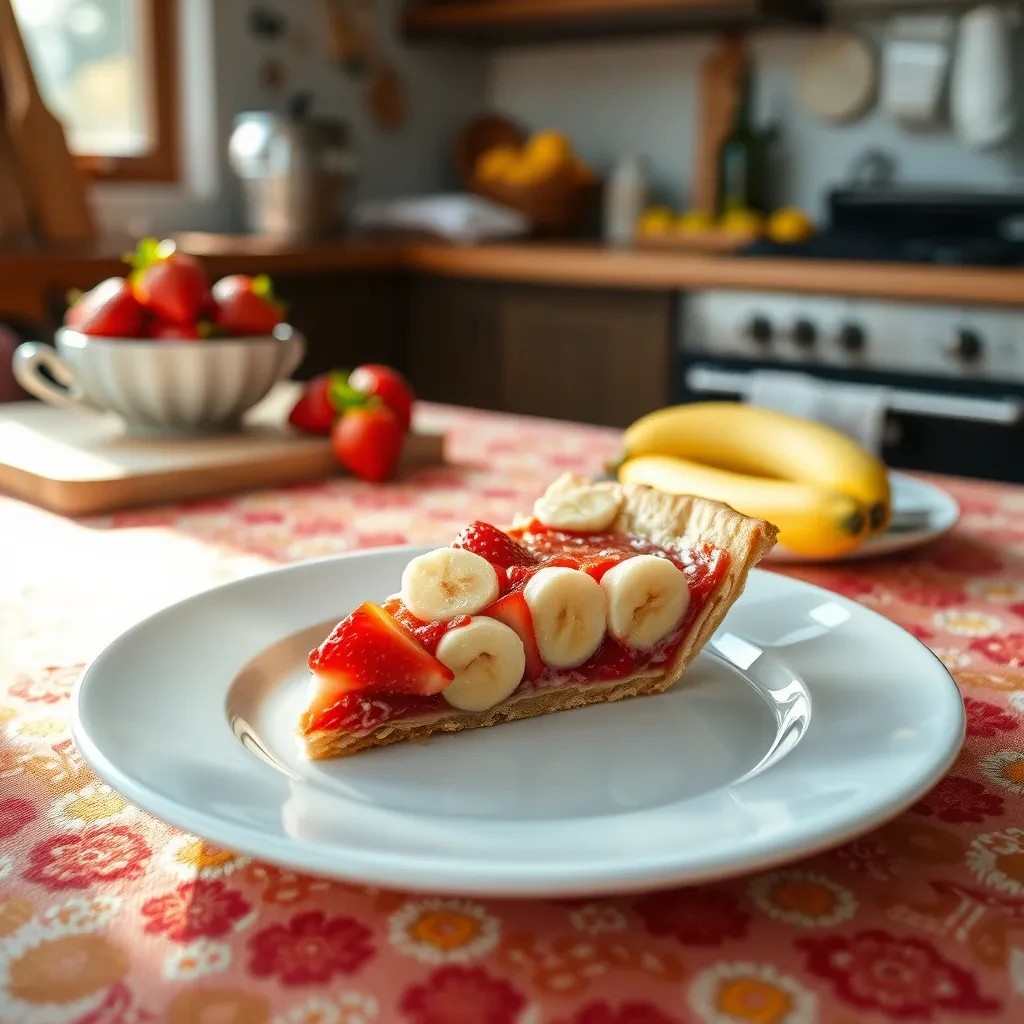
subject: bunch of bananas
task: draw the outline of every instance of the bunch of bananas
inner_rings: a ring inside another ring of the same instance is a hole
[[[643,417],[626,429],[618,475],[620,482],[645,484],[670,493],[697,495],[723,502],[740,512],[771,521],[780,529],[779,542],[792,552],[813,559],[833,559],[855,548],[871,535],[885,530],[891,518],[891,497],[885,465],[844,434],[822,424],[767,409],[729,402],[704,402],[665,408]]]

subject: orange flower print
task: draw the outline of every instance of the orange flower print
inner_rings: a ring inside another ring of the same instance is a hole
[[[975,669],[957,672],[957,679],[962,687],[976,687],[995,691],[1010,692],[1020,689],[1024,689],[1024,673],[1008,668],[987,667],[983,669]]]
[[[201,938],[180,946],[171,951],[165,959],[163,970],[164,976],[169,979],[189,982],[204,976],[225,971],[230,966],[232,955],[231,946],[227,943]]]
[[[350,990],[330,995],[315,995],[275,1015],[270,1024],[373,1024],[378,1019],[379,1009],[379,1002],[374,996]]]
[[[628,923],[626,918],[622,911],[609,903],[588,903],[573,910],[570,914],[570,920],[574,928],[585,934],[594,935],[617,932],[624,930]]]
[[[462,900],[446,899],[430,899],[422,901],[411,901],[391,916],[389,923],[389,936],[391,944],[401,953],[429,964],[464,963],[479,958],[496,946],[500,935],[500,925],[498,920],[477,904]]]
[[[1003,627],[1002,620],[992,615],[975,609],[959,608],[938,612],[933,615],[932,622],[937,629],[953,635],[978,638],[989,637],[1000,632]]]
[[[249,862],[249,858],[236,855],[232,852],[190,835],[180,835],[171,840],[165,848],[160,860],[161,867],[173,876],[185,881],[216,878],[228,875],[246,866]]]
[[[892,822],[881,831],[881,837],[896,861],[902,860],[929,865],[950,864],[960,861],[966,845],[957,832],[921,822],[904,816]]]
[[[742,962],[716,964],[697,975],[689,991],[689,1003],[705,1024],[814,1024],[817,1020],[817,998],[793,978],[780,972],[773,965]]]
[[[1024,752],[1010,749],[1006,749],[982,757],[979,763],[979,769],[989,780],[1016,795],[1024,795]]]
[[[31,900],[21,897],[8,896],[0,898],[0,939],[11,935],[33,918],[34,906]]]
[[[269,1006],[266,997],[239,990],[205,986],[185,989],[172,1000],[167,1013],[167,1024],[268,1024],[270,1017]]]
[[[85,932],[56,935],[29,926],[7,940],[0,955],[0,1004],[5,1014],[4,1019],[46,1024],[80,1019],[98,1008],[111,988],[126,975],[129,964],[127,953],[108,938]]]
[[[130,820],[137,816],[137,811],[126,799],[106,785],[96,782],[58,798],[50,805],[49,816],[62,827],[81,828],[101,822],[108,823],[114,820]]]
[[[980,835],[973,840],[967,854],[966,861],[968,868],[976,879],[995,890],[1015,896],[1024,896],[1024,828],[1012,827],[1004,830]]]
[[[754,902],[769,916],[777,920],[807,928],[829,927],[851,918],[857,910],[857,903],[851,892],[823,875],[800,870],[782,870],[757,876],[749,884],[749,892]]]

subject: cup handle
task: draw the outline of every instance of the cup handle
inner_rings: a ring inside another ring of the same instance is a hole
[[[71,370],[60,358],[51,346],[35,342],[25,342],[18,346],[13,355],[12,366],[15,378],[24,389],[36,397],[52,405],[70,408],[98,409],[87,401],[75,381]],[[56,383],[43,374],[44,369],[51,375]]]

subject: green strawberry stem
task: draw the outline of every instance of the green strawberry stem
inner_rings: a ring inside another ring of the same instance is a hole
[[[252,293],[262,299],[283,317],[287,311],[287,305],[275,296],[271,278],[265,274],[261,274],[252,278],[251,285]]]
[[[349,370],[334,370],[329,373],[328,397],[336,410],[341,414],[356,409],[371,409],[379,407],[382,403],[380,399],[365,392],[355,388],[349,383]]]

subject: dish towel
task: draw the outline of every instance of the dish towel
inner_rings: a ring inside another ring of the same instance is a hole
[[[873,385],[845,384],[821,380],[807,374],[762,370],[750,374],[748,387],[744,397],[748,403],[822,422],[848,435],[873,454],[881,456],[886,416],[889,404],[888,389]]]
[[[362,200],[352,209],[351,222],[356,229],[369,230],[421,231],[458,243],[466,244],[522,236],[529,231],[529,222],[518,212],[477,196],[458,194],[447,194],[386,199]]]

